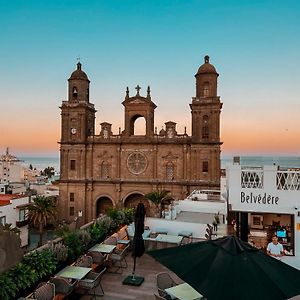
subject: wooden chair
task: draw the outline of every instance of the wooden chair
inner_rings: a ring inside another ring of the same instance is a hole
[[[157,282],[157,286],[158,292],[161,297],[165,297],[169,295],[165,292],[165,289],[172,287],[177,285],[177,284],[167,272],[161,272],[156,275]]]
[[[70,282],[70,281],[64,278],[60,277],[51,277],[50,280],[50,282],[54,284],[56,293],[59,294],[63,295],[65,297],[71,294],[75,288],[77,284],[77,280],[73,281],[75,282]]]
[[[113,236],[109,236],[111,237],[106,238],[103,243],[105,244],[112,245],[117,245],[117,238]]]
[[[98,265],[102,265],[105,259],[106,258],[102,255],[103,254],[97,251],[90,251],[87,253],[87,257],[88,256],[92,257],[93,263],[97,264]]]
[[[103,275],[106,270],[106,268],[104,268],[100,273],[90,272],[82,279],[78,281],[78,287],[84,289],[88,290],[88,295],[91,291],[93,295],[93,297],[92,299],[96,298],[98,296],[102,296],[104,295],[104,291],[102,286],[101,283],[101,279]],[[96,294],[96,291],[97,287],[100,287],[102,294]]]
[[[82,267],[86,267],[91,268],[93,263],[93,258],[90,256],[86,255],[82,255],[82,256],[78,258],[74,265],[77,266]]]
[[[41,282],[37,287],[33,293],[33,298],[39,300],[53,300],[55,296],[55,286],[53,283],[47,282]]]

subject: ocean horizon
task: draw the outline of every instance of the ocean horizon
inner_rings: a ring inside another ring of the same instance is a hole
[[[289,167],[300,168],[300,156],[240,156],[240,161],[241,165],[246,166],[256,166],[271,165],[275,164],[282,167]],[[25,156],[23,157],[19,157],[25,167],[29,167],[30,164],[38,170],[42,170],[48,167],[53,167],[58,173],[60,169],[60,157],[46,157]],[[226,166],[232,164],[234,156],[225,156],[221,158],[221,168],[226,168]]]

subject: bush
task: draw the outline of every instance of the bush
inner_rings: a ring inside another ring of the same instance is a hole
[[[102,237],[106,235],[107,231],[106,230],[100,223],[96,222],[89,228],[90,238],[91,236],[91,241],[92,243],[96,243],[99,242],[102,238]]]
[[[66,246],[61,242],[55,244],[54,243],[52,244],[51,245],[50,249],[53,253],[58,262],[62,262],[67,260],[68,256],[68,247]]]
[[[24,257],[22,261],[13,268],[6,272],[0,275],[0,299],[3,300],[15,299],[18,294],[23,290],[27,289],[32,288],[36,285],[39,280],[46,276],[51,274],[56,268],[56,264],[57,262],[51,250],[45,250],[41,252],[35,251]]]
[[[80,238],[79,232],[77,231],[70,231],[65,234],[63,240],[64,238],[64,243],[68,248],[68,259],[71,261],[75,260],[82,254],[84,247],[82,240]]]

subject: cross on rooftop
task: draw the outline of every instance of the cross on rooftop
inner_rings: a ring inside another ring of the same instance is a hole
[[[135,89],[137,90],[137,94],[135,95],[139,96],[139,92],[141,88],[138,84]]]

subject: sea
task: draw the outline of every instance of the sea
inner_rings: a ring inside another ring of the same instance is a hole
[[[296,168],[300,168],[300,156],[240,156],[240,164],[244,166],[256,166],[271,165],[275,164],[282,167]],[[29,167],[30,164],[38,170],[42,170],[48,167],[53,167],[58,173],[60,169],[60,161],[59,157],[19,157],[20,160],[22,160],[25,167]],[[221,157],[221,168],[226,168],[226,166],[232,164],[234,158],[230,156],[223,157]]]

